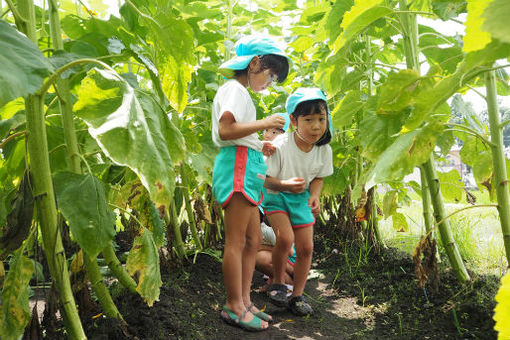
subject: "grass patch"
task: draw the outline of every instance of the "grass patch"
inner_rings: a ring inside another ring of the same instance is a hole
[[[501,276],[506,272],[507,265],[501,228],[496,208],[486,207],[463,210],[449,218],[451,230],[462,257],[470,269],[479,273],[493,274]],[[381,233],[386,243],[411,254],[420,238],[425,232],[422,210],[422,202],[414,200],[409,206],[399,208],[398,211],[406,216],[409,227],[407,231],[403,232],[396,231],[393,227],[391,218],[379,220]],[[477,191],[477,204],[490,204],[489,196],[486,191],[482,192]],[[466,206],[466,204],[446,204],[447,215]],[[442,258],[447,262],[445,252],[439,239],[439,250]]]

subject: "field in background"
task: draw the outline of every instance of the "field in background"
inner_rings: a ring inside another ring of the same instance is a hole
[[[506,271],[507,265],[501,228],[496,207],[481,207],[464,210],[450,217],[451,229],[462,256],[468,268],[478,273],[484,273],[502,276]],[[394,230],[391,218],[380,220],[380,228],[383,238],[388,246],[392,246],[412,254],[420,238],[425,232],[422,210],[422,203],[419,197],[415,197],[409,206],[403,206],[397,210],[406,216],[409,228],[406,232]],[[491,204],[487,191],[477,192],[472,193],[478,198],[476,204]],[[446,204],[447,215],[470,205],[465,203],[455,204]],[[447,261],[441,244],[439,250],[443,261]]]

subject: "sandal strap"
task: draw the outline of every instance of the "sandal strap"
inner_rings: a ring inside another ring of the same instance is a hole
[[[284,284],[278,283],[274,283],[269,287],[268,291],[276,291],[287,292],[287,286]]]

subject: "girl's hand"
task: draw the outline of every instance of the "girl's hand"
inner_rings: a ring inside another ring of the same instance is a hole
[[[268,156],[268,157],[274,154],[276,150],[276,148],[271,142],[267,141],[263,141],[263,146],[262,151],[263,155]]]
[[[285,191],[293,192],[294,193],[299,193],[304,191],[305,189],[306,182],[305,182],[304,178],[299,177],[295,177],[287,180],[282,180],[281,182],[284,187],[285,187]]]
[[[320,212],[320,202],[318,197],[312,196],[311,196],[308,201],[310,208],[311,206],[311,211],[314,216],[317,216]]]
[[[267,128],[276,128],[283,129],[283,128],[285,124],[285,119],[282,115],[278,114],[274,114],[264,119],[265,120],[267,124]]]

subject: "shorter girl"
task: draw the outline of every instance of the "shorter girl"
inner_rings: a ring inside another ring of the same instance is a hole
[[[320,211],[319,199],[323,184],[323,178],[333,173],[332,152],[329,144],[332,134],[332,127],[327,105],[327,100],[323,92],[317,88],[299,88],[287,99],[286,108],[292,124],[297,129],[292,133],[280,135],[272,142],[276,148],[276,153],[265,161],[268,167],[265,184],[266,190],[262,204],[270,224],[274,228],[277,240],[272,254],[272,260],[274,272],[273,283],[269,289],[269,298],[276,306],[287,306],[295,315],[309,315],[313,313],[311,306],[304,300],[303,293],[311,263],[313,248],[313,228],[315,217]],[[285,281],[285,271],[288,255],[294,242],[297,256],[294,268],[294,288],[291,298],[287,300]]]

